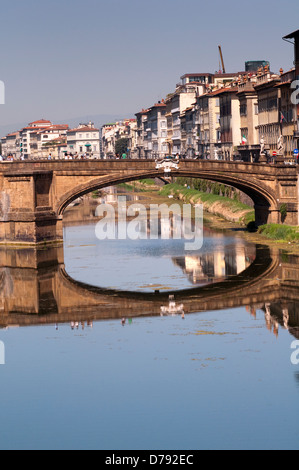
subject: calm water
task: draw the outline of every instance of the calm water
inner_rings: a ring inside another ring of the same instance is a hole
[[[185,298],[186,315],[165,316],[153,315],[126,317],[97,321],[52,322],[42,325],[43,316],[35,315],[26,327],[15,327],[26,319],[24,299],[24,313],[14,317],[14,310],[7,313],[18,279],[29,275],[26,271],[10,272],[10,283],[6,282],[2,295],[3,319],[14,318],[15,326],[0,330],[0,340],[5,344],[5,365],[1,365],[0,411],[1,415],[0,449],[99,449],[110,450],[169,449],[299,449],[299,366],[291,363],[291,344],[298,336],[298,259],[282,253],[275,272],[267,272],[262,281],[252,288],[243,280],[245,286],[229,296],[219,295],[218,304],[224,308],[205,310],[205,298],[194,304],[203,307],[192,313],[192,302]],[[237,282],[235,278],[253,263],[260,247],[250,246],[239,238],[206,232],[202,251],[187,257],[180,242],[150,241],[138,242],[101,242],[96,239],[93,224],[65,228],[64,264],[67,274],[76,281],[98,287],[149,294],[159,289],[160,293],[203,287],[214,281]],[[44,285],[47,270],[41,274],[40,291]],[[56,304],[59,311],[64,301],[56,295]],[[213,294],[208,294],[207,306],[213,303]],[[22,289],[19,284],[20,304],[22,304]],[[68,310],[70,321],[73,312]]]

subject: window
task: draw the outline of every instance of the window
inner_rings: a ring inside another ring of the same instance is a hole
[[[240,105],[240,115],[243,116],[247,116],[247,104],[244,104]]]

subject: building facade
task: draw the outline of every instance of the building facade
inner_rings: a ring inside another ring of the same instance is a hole
[[[249,76],[245,75],[240,81],[238,85],[238,96],[240,104],[240,111],[241,143],[238,147],[238,151],[243,161],[250,162],[257,162],[260,154],[260,146],[258,128],[258,96],[255,88],[256,80],[256,76]]]
[[[79,124],[78,128],[71,129],[67,131],[67,153],[74,155],[83,156],[87,156],[91,158],[100,158],[100,136],[99,129],[95,128],[93,123],[89,122],[88,124]]]

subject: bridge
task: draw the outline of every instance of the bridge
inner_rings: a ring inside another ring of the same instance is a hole
[[[38,161],[4,162],[0,164],[0,244],[28,244],[35,245],[41,243],[63,241],[63,213],[67,206],[77,198],[92,191],[109,186],[140,179],[161,177],[165,176],[163,168],[157,169],[155,160],[68,160],[64,161]],[[250,196],[254,203],[257,225],[269,223],[282,223],[299,226],[299,199],[298,166],[290,166],[283,164],[272,165],[253,163],[214,161],[182,160],[177,169],[173,169],[171,175],[175,177],[201,178],[233,186]],[[281,214],[286,211],[283,220]]]
[[[244,307],[263,309],[283,325],[287,325],[293,335],[299,338],[299,269],[298,256],[292,255],[281,256],[277,249],[260,246],[257,250],[256,260],[245,271],[224,281],[200,287],[172,292],[148,293],[112,290],[88,285],[73,279],[67,274],[63,261],[63,247],[57,247],[44,250],[26,249],[0,249],[0,328],[15,326],[23,327],[36,325],[63,324],[74,322],[90,322],[106,320],[120,320],[124,317],[132,318],[161,315],[161,307],[169,306],[169,295],[174,296],[174,301],[178,304],[183,304],[186,315],[199,312],[212,311]]]

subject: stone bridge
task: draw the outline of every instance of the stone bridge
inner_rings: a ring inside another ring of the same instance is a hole
[[[0,244],[33,244],[61,241],[63,237],[62,223],[64,210],[75,199],[97,189],[125,182],[147,178],[164,177],[164,169],[156,169],[156,162],[152,160],[68,160],[64,161],[4,162],[0,164]],[[298,166],[255,164],[238,162],[182,160],[178,169],[172,170],[171,176],[206,179],[235,187],[251,197],[255,206],[257,225],[283,222],[290,225],[299,225],[299,204]],[[286,218],[282,221],[282,206],[287,209]]]
[[[160,315],[162,307],[169,305],[169,295],[173,295],[176,303],[184,305],[185,314],[236,308],[238,307],[263,308],[269,312],[273,311],[280,322],[285,325],[287,315],[288,326],[296,337],[299,336],[299,269],[298,256],[290,255],[281,256],[276,249],[260,246],[255,260],[244,272],[225,281],[201,287],[172,292],[150,293],[119,291],[90,286],[74,280],[66,273],[63,261],[63,248],[53,248],[45,250],[22,249],[16,250],[0,250],[0,327],[41,325],[118,319]]]

